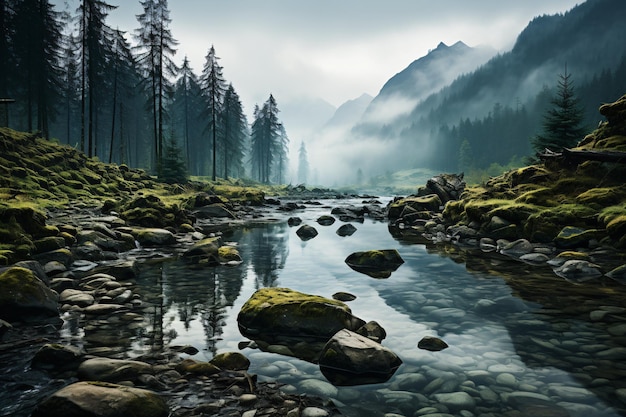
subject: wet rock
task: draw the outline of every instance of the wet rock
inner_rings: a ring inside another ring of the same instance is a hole
[[[342,328],[328,342],[320,355],[319,362],[321,371],[328,380],[335,385],[355,385],[385,382],[391,377],[402,363],[401,359],[390,350],[368,338]]]
[[[36,321],[43,318],[58,317],[58,294],[46,286],[44,282],[37,278],[31,270],[18,267],[11,267],[9,268],[0,269],[0,317],[8,321],[20,320],[21,321]]]
[[[288,336],[328,340],[339,330],[344,328],[355,330],[362,326],[366,322],[352,315],[350,308],[342,302],[315,295],[306,294],[286,288],[264,288],[255,292],[246,303],[242,306],[237,319],[240,330],[243,335],[255,340],[262,339],[268,342],[279,341],[282,336]]]
[[[137,241],[143,246],[159,246],[168,245],[176,243],[176,239],[173,233],[169,231],[164,229],[154,228],[147,228],[145,229],[135,229],[133,233]]]
[[[554,239],[554,243],[558,248],[565,249],[571,249],[579,247],[589,247],[589,240],[596,239],[604,235],[604,232],[595,229],[589,230],[571,226],[565,226]]]
[[[215,218],[225,218],[234,219],[236,218],[235,214],[231,211],[223,204],[209,204],[211,205],[204,206],[192,212],[198,219]]]
[[[442,204],[440,197],[435,194],[429,194],[431,195],[419,196],[412,196],[396,200],[389,205],[387,215],[390,220],[395,220],[401,218],[408,213],[407,208],[414,212],[434,212],[439,211]]]
[[[357,298],[355,295],[345,292],[338,292],[334,294],[333,294],[332,298],[343,302],[347,302],[355,300]]]
[[[292,227],[294,226],[298,226],[302,223],[302,219],[298,217],[290,217],[288,220],[288,225]]]
[[[526,254],[532,253],[534,248],[532,243],[525,239],[518,239],[518,240],[511,242],[503,247],[500,251],[503,254],[514,257],[519,257]]]
[[[296,233],[301,240],[306,241],[307,241],[317,236],[318,232],[317,231],[314,227],[307,225],[302,225],[296,232]]]
[[[569,260],[559,267],[555,268],[554,271],[557,275],[568,281],[575,283],[579,283],[595,279],[603,275],[598,265],[582,260]]]
[[[436,337],[428,336],[424,336],[418,343],[418,348],[430,351],[440,351],[445,349],[449,347],[447,343],[441,339]]]
[[[444,405],[452,411],[468,410],[472,410],[475,408],[476,404],[475,400],[466,392],[460,391],[461,392],[456,392],[435,394],[434,397],[436,401]]]
[[[378,343],[380,343],[385,339],[387,335],[385,330],[378,322],[374,321],[370,321],[365,324],[355,331],[358,334],[364,336]]]
[[[62,371],[75,370],[77,369],[84,354],[82,350],[76,347],[68,345],[52,344],[45,344],[36,353],[31,362],[31,366],[35,369],[40,369],[59,372]]]
[[[103,358],[98,357],[87,360],[81,363],[78,369],[78,378],[83,380],[113,382],[130,381],[135,381],[142,374],[153,374],[153,366],[144,362],[138,361]]]
[[[238,352],[227,352],[218,354],[212,359],[211,359],[210,363],[223,370],[247,370],[250,365],[249,359],[242,354]]]
[[[227,245],[221,246],[218,250],[219,262],[224,264],[235,265],[239,264],[243,261],[240,255],[238,249],[234,246]]]
[[[94,296],[83,291],[75,289],[65,289],[59,296],[59,301],[63,304],[70,304],[75,305],[81,307],[86,307],[94,304],[95,300]]]
[[[70,385],[58,391],[38,405],[31,417],[77,417],[81,416],[102,417],[132,416],[137,417],[167,417],[169,413],[168,407],[163,399],[154,392],[146,390],[102,382],[79,382]]]
[[[65,247],[65,240],[61,237],[50,236],[32,241],[35,246],[35,253],[39,254],[56,250],[61,249]]]
[[[350,236],[356,232],[357,228],[351,224],[349,223],[341,226],[337,229],[336,234],[343,237],[348,236]]]
[[[202,240],[194,244],[183,253],[182,257],[186,260],[196,263],[204,263],[210,265],[219,265],[219,249],[222,243],[221,237],[211,237]]]
[[[388,278],[404,261],[396,249],[386,249],[384,250],[373,250],[353,253],[345,259],[346,264],[356,271],[363,273],[375,278]]]
[[[208,376],[216,374],[222,371],[217,366],[211,363],[207,362],[196,361],[191,359],[185,359],[180,363],[176,366],[176,370],[182,374],[188,374]]]
[[[336,221],[334,217],[329,215],[322,215],[315,221],[319,224],[323,226],[329,226],[333,224]]]
[[[622,284],[626,284],[626,264],[617,267],[612,270],[606,274],[606,276]]]

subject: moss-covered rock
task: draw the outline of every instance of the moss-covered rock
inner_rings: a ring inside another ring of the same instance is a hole
[[[35,275],[31,270],[19,267],[10,267],[0,271],[0,318],[9,321],[21,320],[30,322],[43,318],[58,316],[58,294],[50,289],[39,279]]]
[[[218,265],[220,262],[220,248],[222,245],[222,241],[221,237],[209,237],[211,238],[206,238],[196,243],[184,252],[182,256],[188,262],[208,264],[210,266]]]
[[[226,352],[218,354],[212,359],[211,359],[210,363],[223,370],[247,370],[250,366],[250,361],[247,357],[242,354],[238,352]]]
[[[244,336],[255,340],[260,339],[270,343],[277,342],[290,337],[327,341],[339,330],[345,328],[355,331],[363,325],[364,321],[352,315],[350,308],[342,302],[320,296],[302,293],[286,288],[264,288],[255,292],[246,303],[242,306],[237,319],[240,330]]]
[[[368,275],[375,278],[388,278],[404,261],[396,249],[385,249],[383,250],[373,250],[356,252],[351,254],[345,259],[345,263],[353,269],[357,271]]]

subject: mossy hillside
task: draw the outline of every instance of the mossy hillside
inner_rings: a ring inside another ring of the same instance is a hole
[[[451,202],[446,205],[443,215],[448,224],[469,224],[477,221],[485,233],[486,226],[493,216],[498,216],[516,225],[517,237],[542,242],[552,242],[562,229],[567,226],[577,227],[586,230],[594,230],[594,236],[603,231],[605,242],[620,247],[626,247],[626,186],[623,181],[626,176],[626,164],[611,163],[595,161],[585,161],[574,165],[570,162],[550,161],[544,164],[533,165],[509,171],[478,186],[468,187],[459,201]],[[581,141],[576,149],[585,150],[620,152],[626,151],[626,95],[615,103],[601,108],[608,121],[601,123],[597,129]]]

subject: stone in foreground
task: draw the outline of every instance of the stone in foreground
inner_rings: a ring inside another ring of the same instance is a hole
[[[168,408],[164,400],[152,391],[102,382],[80,382],[69,385],[58,391],[38,405],[31,417],[116,417],[120,416],[137,417],[166,417],[169,413]]]
[[[381,383],[388,381],[402,363],[401,359],[389,349],[366,337],[345,329],[341,329],[328,342],[320,354],[319,363],[320,369],[325,376],[332,384],[340,386]]]

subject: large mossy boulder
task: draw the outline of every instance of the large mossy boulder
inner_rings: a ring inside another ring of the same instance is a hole
[[[388,278],[404,261],[396,249],[385,249],[383,250],[374,250],[355,252],[348,256],[345,260],[346,264],[356,271],[375,278]]]
[[[392,376],[403,362],[394,352],[365,336],[344,329],[339,331],[329,340],[320,354],[319,363],[320,368],[325,377],[333,384],[341,386],[380,383],[385,382]]]
[[[408,213],[406,212],[438,212],[443,205],[440,197],[435,194],[428,194],[430,195],[418,196],[412,196],[395,200],[388,206],[388,216],[391,221],[402,217]]]
[[[246,303],[242,306],[237,319],[240,331],[244,336],[254,340],[262,340],[268,343],[278,343],[286,339],[293,338],[304,340],[321,340],[325,343],[338,331],[344,328],[355,331],[366,323],[352,314],[350,308],[340,301],[316,295],[306,294],[286,288],[264,288],[255,292]]]
[[[58,294],[46,286],[44,282],[37,278],[31,270],[19,267],[12,267],[0,270],[0,318],[9,321],[23,321],[30,322],[52,317],[58,317]]]
[[[222,240],[221,237],[209,237],[197,242],[184,252],[182,256],[185,261],[193,263],[204,264],[210,266],[217,266],[220,262],[220,248],[222,244]]]
[[[167,417],[169,413],[167,405],[159,395],[151,391],[103,382],[77,382],[61,389],[38,405],[31,417],[118,417],[122,416],[129,417]]]
[[[158,196],[152,195],[145,195],[137,198],[124,205],[121,209],[121,215],[129,224],[151,228],[177,227],[182,224],[186,223],[190,223],[186,211],[174,204],[166,205]]]

